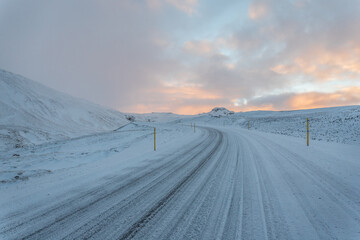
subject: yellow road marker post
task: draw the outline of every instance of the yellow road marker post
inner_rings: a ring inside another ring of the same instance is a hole
[[[154,151],[156,151],[156,129],[154,126]]]
[[[307,118],[307,146],[309,146],[309,118]]]

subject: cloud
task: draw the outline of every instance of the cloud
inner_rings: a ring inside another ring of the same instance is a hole
[[[181,113],[192,113],[209,110],[215,105],[237,110],[252,109],[286,109],[319,106],[333,106],[337,104],[355,104],[360,71],[360,17],[358,13],[359,5],[350,0],[320,0],[316,1],[302,0],[287,1],[271,0],[256,0],[249,2],[232,0],[226,1],[164,0],[124,1],[69,0],[44,2],[40,0],[27,1],[23,0],[15,1],[5,0],[0,11],[0,27],[2,34],[0,40],[0,67],[23,75],[57,89],[121,111],[134,112],[171,111]],[[327,93],[319,93],[318,85],[326,88]]]
[[[292,60],[287,64],[280,64],[271,68],[274,72],[285,75],[306,75],[310,76],[314,79],[319,81],[334,80],[346,78],[359,78],[360,72],[360,56],[356,47],[335,51],[322,48],[321,46],[317,46],[316,49],[310,50],[308,52],[304,52],[296,58]]]
[[[122,110],[133,103],[138,101],[145,102],[147,98],[140,95],[142,89],[160,85],[155,76],[173,68],[173,62],[163,58],[164,52],[159,40],[154,42],[154,37],[158,35],[159,29],[154,23],[156,16],[147,11],[147,7],[139,4],[135,1],[113,1],[111,5],[103,2],[85,0],[76,2],[63,0],[65,1],[44,4],[40,1],[35,1],[26,6],[25,14],[17,15],[24,9],[15,3],[9,3],[8,13],[9,13],[8,21],[0,21],[0,28],[7,30],[8,34],[0,39],[0,66],[7,69],[43,83],[58,90],[88,99],[94,102]]]
[[[317,108],[330,107],[352,105],[360,105],[360,87],[350,87],[348,88],[344,88],[337,91],[328,93],[320,92],[291,93],[287,93],[275,95],[270,95],[252,99],[248,100],[246,104],[239,105],[238,109],[243,111],[264,109],[269,110],[291,110],[306,109]]]
[[[325,93],[311,92],[299,94],[295,95],[288,100],[288,103],[291,109],[303,109],[312,108],[331,107],[335,106],[356,105],[360,105],[360,87],[352,87],[350,88],[342,89],[338,91],[330,93]]]
[[[197,0],[146,0],[147,4],[151,9],[158,10],[162,8],[165,3],[173,6],[179,10],[188,14],[191,15],[195,13],[196,13]]]
[[[145,90],[144,94],[149,97],[147,104],[136,104],[128,107],[136,112],[140,112],[144,113],[149,112],[149,109],[157,109],[157,111],[168,112],[175,112],[181,114],[195,114],[201,112],[205,112],[210,111],[213,105],[219,102],[224,102],[228,101],[217,94],[213,92],[207,91],[197,86],[168,86],[167,87],[165,83],[162,87],[154,89],[149,89]],[[166,101],[167,105],[163,105],[164,101]]]
[[[359,78],[360,62],[359,45],[360,47],[360,35],[355,29],[359,27],[360,18],[354,9],[354,5],[349,1],[345,1],[341,3],[335,1],[319,2],[307,2],[302,8],[287,6],[289,12],[286,16],[278,11],[273,20],[276,24],[272,31],[272,39],[279,39],[286,44],[284,49],[278,54],[276,59],[277,64],[273,66],[273,70],[281,74],[286,74],[309,77],[315,81],[335,81],[347,78]],[[278,6],[279,9],[284,6]]]
[[[204,55],[208,55],[215,54],[217,51],[213,43],[207,40],[203,40],[199,41],[186,41],[184,44],[183,49],[188,52],[192,54]]]
[[[147,4],[148,5],[150,9],[157,10],[161,9],[163,4],[163,0],[146,0]]]
[[[196,13],[197,0],[166,0],[166,1],[174,6],[180,10],[185,12],[191,15],[191,14]]]
[[[252,1],[249,7],[248,13],[250,18],[250,19],[255,20],[260,19],[264,17],[268,14],[269,8],[265,1],[261,1],[255,0],[256,1]]]

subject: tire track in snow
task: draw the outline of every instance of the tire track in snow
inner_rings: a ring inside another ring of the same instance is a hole
[[[267,236],[268,239],[291,239],[288,228],[287,223],[283,216],[284,216],[284,212],[282,211],[281,206],[278,195],[275,191],[275,185],[269,175],[268,170],[264,166],[264,164],[267,159],[260,155],[259,156],[260,151],[253,151],[257,148],[249,142],[248,145],[251,146],[252,152],[254,157],[253,160],[257,174],[256,175],[259,182],[259,194],[261,195],[262,207],[263,210]]]
[[[332,201],[333,201],[346,212],[360,223],[360,193],[355,190],[349,188],[347,184],[338,179],[330,173],[324,170],[312,162],[303,157],[291,152],[275,143],[270,143],[273,145],[273,149],[281,149],[281,151],[277,151],[277,154],[280,155],[300,171],[310,179],[311,179],[314,184],[324,191]],[[347,198],[349,200],[344,202],[343,198]]]
[[[328,223],[329,217],[338,217],[342,220],[349,220],[349,223],[360,224],[357,218],[360,206],[355,206],[360,194],[335,175],[311,161],[302,158],[297,154],[274,143],[249,132],[245,134],[238,134],[231,130],[204,128],[206,133],[198,144],[192,148],[189,146],[175,155],[159,159],[156,167],[137,172],[133,175],[129,174],[129,179],[119,178],[111,178],[107,183],[115,186],[97,195],[95,189],[101,189],[102,185],[89,192],[87,197],[82,193],[69,200],[74,203],[81,198],[81,204],[70,206],[63,202],[43,217],[54,220],[48,224],[32,224],[28,222],[18,228],[37,226],[39,231],[32,234],[28,231],[20,232],[19,236],[31,239],[50,238],[83,239],[246,239],[303,239],[304,234],[309,239],[340,239],[336,227],[332,222]],[[296,216],[292,216],[292,212],[287,203],[296,207]],[[324,206],[318,205],[321,201],[317,199],[318,194],[325,199]],[[304,229],[310,233],[299,234]],[[61,211],[61,205],[67,209]],[[340,228],[347,223],[340,223]],[[293,223],[301,223],[300,227]],[[350,227],[343,230],[355,229]],[[326,213],[326,209],[333,210]]]
[[[243,208],[244,194],[244,170],[243,163],[245,156],[244,151],[241,152],[242,147],[239,143],[238,146],[236,160],[236,164],[234,174],[234,178],[233,187],[230,206],[228,210],[227,215],[225,226],[224,233],[223,235],[225,239],[230,239],[232,238],[237,239],[241,239],[242,229]]]
[[[165,164],[161,164],[155,168],[151,168],[149,172],[146,167],[144,171],[136,172],[134,177],[134,171],[118,178],[110,179],[106,185],[113,185],[117,182],[120,182],[120,185],[116,184],[114,189],[104,193],[105,194],[99,194],[97,193],[102,192],[103,186],[99,186],[95,188],[75,196],[70,199],[67,199],[59,204],[49,209],[44,209],[38,214],[24,219],[19,223],[14,222],[10,224],[10,219],[8,219],[9,223],[7,228],[1,230],[0,234],[15,233],[19,228],[30,225],[30,228],[34,227],[32,223],[47,222],[50,218],[52,222],[36,232],[37,233],[46,228],[60,221],[64,220],[70,216],[75,215],[82,211],[84,211],[91,206],[101,202],[101,201],[121,192],[128,188],[133,187],[139,182],[153,175],[166,172],[166,168],[173,167],[174,162],[176,162],[178,157],[187,152],[188,155],[195,154],[195,155],[200,152],[202,148],[207,147],[211,142],[211,138],[206,140],[209,136],[208,134],[203,136],[206,139],[187,150],[179,151],[179,154],[173,154]],[[54,216],[58,215],[54,222]],[[124,182],[127,179],[131,179],[129,180]]]
[[[180,182],[169,192],[149,210],[123,234],[119,239],[123,240],[132,238],[147,222],[151,220],[151,218],[165,206],[165,204],[173,198],[176,192],[178,192],[184,184],[190,180],[203,166],[216,152],[221,143],[223,136],[221,132],[218,140],[216,145],[208,155],[204,158],[202,160],[188,175],[186,175],[184,179]]]
[[[191,182],[188,182],[184,188],[178,192],[176,197],[163,209],[161,214],[157,214],[156,218],[152,219],[152,222],[157,225],[166,224],[166,229],[161,228],[162,233],[153,235],[153,239],[177,239],[183,237],[175,237],[178,236],[183,236],[187,229],[191,226],[195,216],[199,215],[199,209],[208,199],[208,197],[216,184],[216,181],[221,174],[223,174],[222,170],[227,163],[225,160],[226,146],[223,141],[221,149],[216,155],[212,156],[211,162],[207,163],[208,167],[203,167],[202,171],[197,173],[196,178],[193,178]],[[145,234],[137,234],[135,238],[139,239],[147,237]],[[145,232],[153,227],[151,222],[146,226]],[[183,197],[188,196],[190,197]]]
[[[209,144],[211,145],[212,134],[210,131],[209,139],[200,144],[193,148],[195,152],[191,154],[189,152],[185,155],[185,161],[180,161],[179,166],[176,162],[178,162],[179,156],[178,156],[173,160],[175,161],[175,166],[173,166],[174,163],[170,164],[164,164],[170,168],[167,170],[161,165],[159,171],[160,175],[156,177],[155,181],[149,181],[148,175],[141,176],[135,180],[131,181],[129,185],[126,186],[126,190],[129,187],[136,188],[136,193],[143,194],[150,191],[158,182],[157,180],[164,182],[167,178],[171,177],[171,174],[188,165],[195,158],[201,153],[201,149],[209,146]],[[111,196],[111,198],[115,198],[114,193],[118,194],[122,194],[124,188],[121,187],[113,192],[102,197],[102,198],[90,203],[79,209],[69,214],[57,219],[53,223],[39,229],[35,232],[27,236],[26,235],[26,239],[38,238],[39,236],[43,238],[49,236],[54,232],[58,231],[58,226],[78,221],[78,219],[83,216],[80,214],[86,214],[91,211],[90,207],[92,207],[97,203],[101,208],[105,204],[101,200],[108,200]],[[114,207],[109,209],[110,210],[106,212],[111,212],[111,216],[116,216],[117,212],[122,212],[126,208],[132,207],[125,199],[125,206],[119,207],[119,205],[124,205],[124,201],[122,201]],[[102,224],[97,223],[94,230],[87,229],[85,235],[81,236],[83,238],[87,238],[96,233],[101,229],[101,226],[107,225],[110,219],[104,219]],[[145,181],[145,186],[137,187],[138,183],[144,183]],[[95,216],[94,218],[96,222],[99,222],[99,216]],[[141,198],[141,195],[135,195],[135,199],[136,198]],[[145,188],[148,188],[145,192]],[[129,196],[134,196],[133,194]]]
[[[107,210],[105,216],[100,215],[95,218],[95,224],[89,228],[84,225],[83,229],[79,229],[80,231],[79,235],[74,235],[76,236],[88,238],[93,238],[98,235],[105,236],[109,235],[109,238],[113,239],[117,237],[113,235],[111,228],[107,233],[104,232],[109,222],[112,222],[112,225],[116,225],[119,220],[124,218],[124,215],[129,214],[134,215],[132,213],[137,206],[143,207],[140,203],[145,199],[151,199],[155,200],[160,198],[164,193],[158,194],[159,196],[152,197],[152,194],[157,193],[161,190],[163,191],[171,185],[169,179],[175,178],[173,173],[165,173],[167,178],[161,178],[160,177],[161,181],[155,183],[151,183],[155,188],[139,190],[140,195],[134,198],[130,199],[125,199],[125,206],[123,203],[117,204],[114,208]],[[190,171],[192,169],[190,163],[196,163],[194,159],[201,156],[195,155],[189,159],[185,161],[188,166]],[[126,218],[126,222],[124,222],[118,227],[116,232],[121,232],[121,229],[128,225],[130,220]],[[184,166],[173,171],[174,172],[178,172],[177,175],[180,175],[180,179],[182,178],[181,174],[183,174],[186,169],[181,170],[186,165],[181,165]],[[210,147],[210,149],[214,147],[206,143],[205,142],[206,147],[204,148]],[[201,148],[199,152],[204,153],[203,148]],[[181,158],[178,158],[179,162],[183,162]],[[213,137],[208,140],[213,141]],[[101,221],[98,220],[100,217]],[[215,143],[214,146],[218,143]],[[167,190],[170,191],[171,189]]]
[[[357,218],[348,208],[345,203],[340,203],[333,197],[333,193],[327,190],[330,185],[321,178],[322,174],[315,171],[318,167],[311,168],[312,164],[306,165],[307,160],[306,160],[301,157],[291,158],[283,153],[290,152],[286,149],[279,150],[281,147],[274,143],[269,141],[265,144],[259,140],[256,142],[263,147],[269,154],[270,158],[282,173],[283,177],[292,191],[293,195],[297,200],[310,223],[315,230],[319,239],[338,239],[336,230],[334,227],[329,225],[329,222],[326,221],[329,217],[324,216],[325,211],[314,206],[314,199],[311,199],[309,193],[305,191],[305,182],[299,184],[300,179],[293,178],[295,177],[289,174],[291,167],[285,168],[284,163],[289,164],[299,172],[306,180],[312,182],[308,186],[312,188],[316,187],[318,195],[324,195],[332,201],[327,201],[325,207],[331,207],[332,204],[335,204],[349,214],[356,221],[360,224]],[[331,212],[326,213],[332,215],[337,216]],[[341,190],[333,188],[334,191]],[[301,164],[302,160],[305,163]]]

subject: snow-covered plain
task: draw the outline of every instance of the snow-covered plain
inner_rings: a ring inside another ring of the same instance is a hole
[[[346,106],[342,107],[325,108],[291,111],[264,111],[244,112],[234,113],[225,109],[218,110],[217,108],[209,113],[202,114],[181,120],[181,122],[197,122],[202,124],[206,124],[220,126],[239,126],[246,129],[248,128],[248,123],[250,123],[250,128],[261,131],[302,138],[306,138],[306,122],[308,117],[310,122],[310,139],[315,140],[344,143],[349,144],[360,144],[360,106]]]
[[[234,113],[222,108],[216,108],[211,112],[193,116],[184,116],[168,113],[136,114],[123,114],[59,93],[34,82],[1,70],[0,75],[0,119],[1,127],[0,134],[0,239],[351,239],[360,239],[360,187],[359,106],[283,112],[256,112]],[[312,140],[308,148],[305,141],[306,117],[310,118]],[[154,151],[154,128],[156,128],[157,151]],[[249,120],[252,128],[247,129]]]
[[[151,136],[141,137],[126,148],[117,147],[115,152],[111,148],[117,138],[122,146],[121,135],[101,137],[101,141],[83,141],[73,150],[68,146],[63,148],[75,152],[72,161],[78,160],[83,164],[67,168],[59,168],[41,176],[1,185],[0,214],[0,237],[7,239],[171,239],[360,239],[360,177],[359,146],[316,141],[307,148],[302,139],[255,131],[250,131],[237,127],[199,127],[194,134],[192,127],[175,124],[160,125],[157,151],[153,152]],[[109,142],[109,149],[102,152],[89,153],[87,157],[80,157],[80,152],[95,149],[105,149]],[[62,161],[62,153],[54,153],[55,159]]]

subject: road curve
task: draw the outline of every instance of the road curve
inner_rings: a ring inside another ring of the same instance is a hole
[[[201,127],[200,140],[195,144],[189,145],[177,152],[159,159],[155,165],[115,178],[110,179],[106,185],[88,189],[71,198],[52,207],[22,218],[16,215],[7,217],[8,224],[0,230],[0,237],[7,239],[360,239],[360,193],[358,188],[318,165],[314,159],[307,159],[275,142],[256,134],[251,134],[247,131],[205,127]]]

